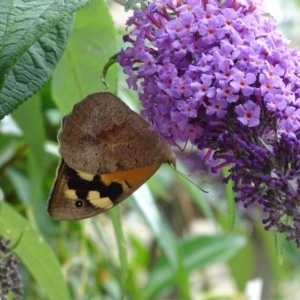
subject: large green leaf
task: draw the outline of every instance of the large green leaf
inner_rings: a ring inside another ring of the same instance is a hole
[[[47,295],[47,299],[52,300],[58,300],[56,299],[64,300],[71,299],[67,286],[61,272],[61,268],[54,254],[48,244],[44,240],[37,230],[33,228],[29,222],[21,216],[6,203],[2,203],[0,206],[0,234],[11,241],[13,243],[20,238],[20,241],[14,249],[14,251]]]
[[[77,10],[90,0],[68,0],[64,1],[56,0],[38,1],[6,0],[1,2],[0,9],[0,119],[10,113],[26,99],[32,95],[41,88],[50,77],[55,66],[63,53],[73,21],[73,12]]]
[[[98,0],[85,7],[76,14],[76,21],[69,40],[68,46],[53,75],[52,82],[52,93],[54,101],[64,114],[69,112],[72,108],[74,104],[83,98],[89,93],[96,92],[104,88],[100,78],[102,69],[111,56],[116,53],[116,32],[105,1]],[[116,90],[116,72],[114,66],[108,71],[106,79],[112,91]]]

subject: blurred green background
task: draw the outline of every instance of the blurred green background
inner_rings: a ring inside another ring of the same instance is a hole
[[[300,252],[293,244],[284,242],[284,238],[272,232],[265,232],[261,223],[261,210],[253,208],[248,211],[235,207],[232,203],[233,196],[230,187],[222,185],[222,175],[213,175],[206,171],[202,162],[197,157],[195,148],[184,152],[174,149],[178,159],[178,169],[197,185],[209,192],[203,192],[168,166],[163,166],[148,182],[126,201],[109,212],[87,220],[70,222],[53,221],[47,214],[45,207],[59,160],[56,137],[63,115],[69,112],[74,104],[90,93],[106,89],[101,80],[102,69],[111,56],[119,51],[123,44],[122,38],[128,14],[120,4],[95,0],[76,13],[76,18],[67,47],[51,78],[43,88],[0,123],[0,234],[14,242],[21,238],[14,250],[20,260],[20,270],[24,284],[24,299],[228,299],[300,299]],[[300,46],[299,24],[300,20],[299,1],[279,1],[264,1],[267,10],[277,18],[283,33],[291,42],[292,47]],[[109,69],[106,80],[109,85],[109,90],[116,93],[135,110],[139,110],[137,95],[127,89],[125,79],[120,68],[115,65]]]

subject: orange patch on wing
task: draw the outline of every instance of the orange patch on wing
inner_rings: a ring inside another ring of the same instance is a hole
[[[137,168],[125,171],[120,171],[112,173],[105,174],[101,174],[101,180],[104,184],[108,185],[112,182],[116,182],[121,183],[124,189],[124,183],[126,189],[134,187],[139,186],[150,178],[155,171],[161,166],[157,164],[154,165],[145,167]]]

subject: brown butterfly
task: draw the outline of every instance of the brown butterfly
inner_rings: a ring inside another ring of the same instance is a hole
[[[149,129],[149,125],[141,116],[134,112],[112,93],[104,92],[89,95],[83,100],[75,105],[72,112],[63,118],[62,128],[58,135],[60,153],[62,158],[58,167],[55,181],[48,200],[47,209],[52,218],[60,220],[77,220],[87,218],[101,213],[113,207],[125,199],[150,178],[164,162],[175,165],[175,158],[168,144],[159,140],[157,134]]]

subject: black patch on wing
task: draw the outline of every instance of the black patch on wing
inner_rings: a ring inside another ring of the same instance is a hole
[[[113,182],[109,185],[105,185],[101,180],[101,178],[99,175],[95,175],[91,181],[86,180],[80,177],[76,170],[71,168],[66,165],[66,176],[68,177],[67,182],[68,188],[74,190],[78,198],[87,200],[88,193],[91,191],[98,191],[101,198],[108,197],[113,203],[121,196],[123,192],[123,188],[121,184],[117,182]]]

